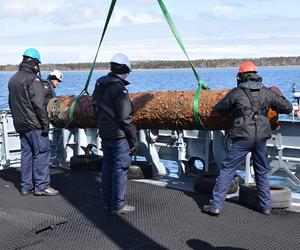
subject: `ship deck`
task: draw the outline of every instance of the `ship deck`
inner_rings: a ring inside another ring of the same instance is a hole
[[[0,235],[1,249],[93,249],[227,249],[300,249],[299,233],[300,229],[300,213],[284,210],[274,210],[271,216],[265,216],[241,205],[234,198],[228,199],[220,217],[210,216],[201,212],[201,207],[209,201],[209,195],[196,193],[134,181],[128,181],[127,203],[137,206],[134,214],[119,216],[113,216],[103,210],[100,200],[100,179],[98,173],[69,170],[58,168],[51,169],[52,186],[60,191],[59,195],[53,197],[21,196],[19,192],[20,170],[15,168],[0,171]]]

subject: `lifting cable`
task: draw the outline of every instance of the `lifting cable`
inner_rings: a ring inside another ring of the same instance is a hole
[[[182,41],[176,28],[167,9],[162,0],[158,0],[159,5],[176,39],[181,48],[186,56],[198,83],[198,86],[194,98],[193,105],[193,109],[194,117],[197,123],[203,128],[205,128],[201,120],[198,109],[199,107],[199,98],[201,94],[201,90],[205,90],[209,88],[200,77],[197,72],[192,63],[186,51]],[[101,38],[99,43],[95,57],[91,68],[85,85],[83,89],[79,95],[72,103],[69,109],[69,121],[66,127],[68,126],[70,122],[74,119],[74,110],[78,102],[84,94],[89,94],[87,90],[92,76],[93,71],[95,67],[97,57],[107,28],[115,6],[117,0],[112,0],[107,17],[105,23]]]
[[[110,6],[109,11],[107,16],[102,34],[95,57],[91,68],[85,85],[83,89],[79,95],[72,103],[69,109],[69,119],[70,119],[67,125],[66,124],[66,128],[69,124],[74,118],[74,110],[78,102],[85,93],[89,95],[88,90],[87,90],[93,73],[94,67],[95,69],[96,59],[97,59],[100,48],[101,45],[107,28],[115,6],[117,0],[112,0]]]
[[[158,0],[158,2],[166,20],[168,22],[169,26],[179,45],[186,56],[188,60],[189,65],[190,65],[198,83],[198,85],[194,98],[193,104],[193,108],[194,118],[198,124],[199,125],[203,128],[205,129],[205,128],[201,120],[198,109],[199,107],[199,99],[201,92],[201,90],[205,90],[209,89],[208,87],[200,77],[198,74],[189,58],[182,41],[177,30],[173,21],[165,5],[162,0]]]

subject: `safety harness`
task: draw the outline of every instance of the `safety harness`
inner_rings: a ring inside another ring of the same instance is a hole
[[[249,89],[242,88],[245,94],[248,98],[250,102],[251,107],[250,108],[253,112],[252,118],[255,122],[257,120],[259,115],[260,115],[261,101],[260,93],[259,92],[261,90],[257,90],[258,92],[258,94],[257,98],[258,98],[256,102],[255,101],[252,94],[251,90]]]

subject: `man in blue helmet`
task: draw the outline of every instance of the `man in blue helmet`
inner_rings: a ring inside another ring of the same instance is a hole
[[[50,187],[49,161],[50,159],[50,143],[48,138],[49,126],[48,114],[46,109],[47,103],[47,97],[50,91],[47,83],[41,80],[39,64],[41,63],[40,54],[35,48],[29,48],[24,52],[22,61],[17,72],[10,78],[8,86],[9,92],[9,104],[12,114],[14,127],[20,136],[21,144],[21,195],[27,195],[31,193],[39,196],[43,195],[50,196],[56,195],[58,191]]]

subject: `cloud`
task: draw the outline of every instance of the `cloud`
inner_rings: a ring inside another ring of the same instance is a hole
[[[162,20],[161,16],[160,16],[153,14],[144,12],[144,13],[139,12],[135,12],[124,10],[116,10],[115,13],[113,21],[113,24],[131,24],[152,23],[161,22]]]
[[[24,20],[36,22],[38,19],[42,19],[50,24],[62,26],[73,26],[87,24],[91,23],[96,24],[104,21],[108,11],[110,3],[110,1],[105,2],[101,1],[88,1],[82,0],[66,1],[62,2],[58,0],[47,1],[41,0],[30,1],[28,0],[5,0],[0,9],[0,17],[10,19],[15,18],[20,21]],[[119,25],[131,23],[148,23],[161,21],[161,19],[158,15],[142,7],[141,3],[146,4],[154,1],[145,0],[139,1],[140,5],[134,8],[125,8],[124,0],[120,6],[116,5],[112,18],[112,25]],[[130,3],[131,6],[136,6],[137,1],[125,1]]]
[[[99,20],[105,13],[104,8],[100,7],[102,6],[94,5],[89,3],[83,4],[85,3],[80,3],[75,6],[72,5],[72,3],[67,3],[69,4],[66,4],[62,7],[56,8],[46,14],[45,17],[47,19],[53,23],[59,25],[63,25],[61,26],[67,25],[69,26],[81,24],[92,23]]]
[[[198,23],[185,21],[178,26],[178,30],[181,35],[188,54],[191,59],[239,58],[248,57],[281,56],[297,56],[300,49],[300,36],[299,32],[296,28],[297,24],[292,25],[291,23],[299,23],[299,20],[283,20],[275,24],[287,32],[281,33],[277,29],[267,22],[262,23],[259,28],[246,30],[241,29],[236,22],[213,25],[202,23],[201,25],[206,26],[206,30],[200,28]],[[78,29],[74,29],[46,31],[37,35],[23,35],[12,37],[0,38],[0,44],[2,44],[0,52],[0,64],[15,63],[19,63],[22,54],[26,47],[35,47],[41,52],[43,63],[91,62],[94,58],[101,33],[101,28],[82,28]],[[121,52],[127,54],[131,60],[187,60],[166,23],[149,23],[147,24],[132,24],[125,26],[113,26],[108,29],[102,45],[100,49],[100,53],[97,61],[108,61],[115,52]],[[49,39],[49,37],[56,37],[60,39]],[[228,30],[224,27],[231,27]]]
[[[256,7],[264,4],[278,9],[280,1],[252,1],[250,5],[244,2],[238,3],[232,0],[217,0],[203,2],[200,6],[199,1],[191,0],[186,4],[178,0],[166,0],[165,2],[168,8],[189,55],[191,59],[255,56],[299,56],[300,32],[299,28],[300,18],[299,13],[294,11],[292,16],[286,11],[277,11],[269,9],[262,10]],[[0,24],[1,28],[0,41],[0,64],[19,63],[21,53],[28,47],[35,47],[40,50],[45,62],[91,62],[95,54],[109,6],[111,1],[82,0],[64,1],[54,0],[50,1],[38,0],[4,0],[1,5],[0,12]],[[101,47],[98,61],[108,61],[116,51],[127,53],[129,57],[136,60],[175,59],[185,60],[185,57],[176,41],[155,0],[123,0],[118,1]]]
[[[31,18],[35,16],[39,16],[52,11],[57,7],[59,7],[59,5],[54,3],[48,2],[41,0],[30,1],[26,0],[12,0],[8,1],[4,1],[1,5],[0,12],[0,17],[3,18],[13,18],[13,17],[22,19],[23,18],[28,19],[26,18]]]

